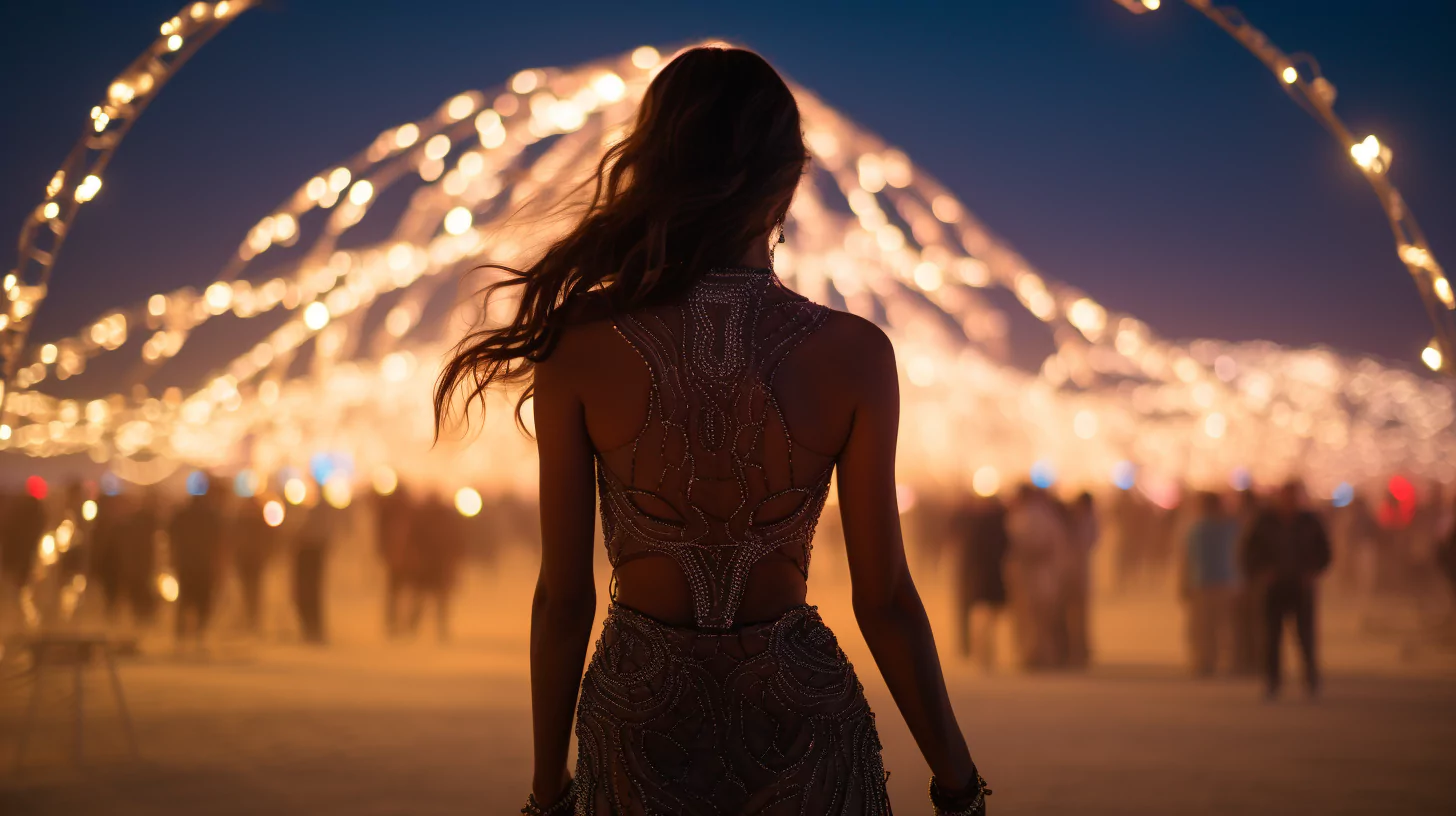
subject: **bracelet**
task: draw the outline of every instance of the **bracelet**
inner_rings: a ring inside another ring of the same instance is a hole
[[[525,816],[564,816],[575,812],[577,794],[574,778],[568,782],[565,789],[556,801],[549,807],[543,807],[535,797],[533,793],[529,793],[526,803],[519,812]]]
[[[967,791],[950,796],[942,790],[933,775],[929,784],[929,796],[935,816],[984,816],[986,809],[985,797],[993,793],[977,769],[973,784]]]

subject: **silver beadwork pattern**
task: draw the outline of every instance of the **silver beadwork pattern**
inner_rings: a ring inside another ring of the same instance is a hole
[[[647,553],[667,554],[679,565],[691,589],[699,629],[730,629],[750,570],[762,557],[779,550],[791,556],[807,578],[810,547],[832,474],[832,461],[796,488],[793,455],[796,446],[773,394],[773,377],[779,365],[800,342],[822,324],[828,310],[797,295],[765,307],[765,294],[770,288],[787,293],[768,270],[715,270],[703,276],[681,302],[617,318],[616,329],[644,360],[651,375],[648,415],[631,448],[628,472],[618,475],[599,454],[598,467],[602,522],[609,559],[613,566]],[[790,485],[773,489],[766,471],[781,464],[765,462],[765,435],[772,420],[782,434]],[[707,484],[735,481],[738,501],[732,509],[709,508],[698,494]],[[793,493],[803,497],[797,511],[766,525],[754,521],[760,507]],[[673,509],[674,519],[648,514],[639,504],[646,499]],[[659,463],[659,473],[651,473],[650,462]]]
[[[852,667],[813,607],[798,606],[769,623],[734,625],[749,572],[757,561],[776,551],[790,558],[807,577],[812,537],[827,494],[833,462],[794,465],[796,445],[774,395],[774,374],[787,355],[826,320],[827,309],[785,290],[769,270],[729,269],[708,272],[679,300],[616,318],[617,332],[642,356],[651,378],[647,416],[635,439],[618,449],[597,452],[603,534],[612,566],[649,554],[666,554],[680,567],[692,594],[695,626],[672,627],[613,602],[583,681],[577,715],[577,814],[584,815],[710,814],[889,815],[880,745],[873,717]],[[786,507],[797,497],[796,509],[759,521],[761,509]]]
[[[613,603],[583,682],[577,714],[578,761],[575,775],[577,816],[795,814],[799,816],[890,816],[878,733],[860,684],[833,635],[812,606],[799,606],[773,621],[719,633],[671,627]]]

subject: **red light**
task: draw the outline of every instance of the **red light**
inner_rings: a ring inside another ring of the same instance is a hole
[[[33,475],[27,478],[25,485],[27,494],[37,500],[44,500],[48,493],[48,487],[46,482],[42,477]]]
[[[1415,486],[1407,479],[1399,475],[1391,477],[1387,485],[1388,496],[1378,510],[1378,522],[1387,529],[1403,529],[1409,526],[1414,519],[1417,504]]]
[[[1402,505],[1410,503],[1414,503],[1416,497],[1415,493],[1415,489],[1412,483],[1404,477],[1398,475],[1393,477],[1389,480],[1388,489],[1391,495]]]

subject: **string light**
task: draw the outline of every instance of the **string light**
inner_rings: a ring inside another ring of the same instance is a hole
[[[1433,371],[1440,371],[1443,365],[1443,354],[1434,341],[1421,352],[1421,358],[1424,364]]]
[[[101,180],[97,175],[87,175],[76,189],[74,195],[76,201],[84,203],[92,200],[103,184]]]
[[[1433,290],[1440,301],[1449,309],[1456,308],[1456,298],[1453,298],[1453,294],[1452,287],[1448,279],[1443,276],[1436,276],[1432,282]]]
[[[511,90],[518,94],[527,94],[535,90],[539,83],[539,79],[535,71],[527,70],[516,74],[511,81]]]
[[[158,592],[164,601],[170,603],[175,602],[179,596],[179,584],[177,578],[170,573],[164,572],[157,577],[157,584]]]
[[[355,183],[350,189],[348,196],[349,201],[357,206],[361,206],[367,203],[373,196],[373,187],[372,183],[366,180],[362,180]]]
[[[473,517],[479,514],[483,506],[483,499],[478,491],[470,487],[462,487],[455,493],[454,502],[456,509],[462,516]]]
[[[608,103],[618,102],[626,93],[626,84],[615,72],[607,71],[595,77],[592,81],[592,87],[601,100]]]
[[[467,231],[471,226],[473,219],[471,212],[464,207],[454,207],[446,215],[443,223],[445,231],[451,235],[460,235]]]
[[[1207,436],[1214,439],[1219,439],[1223,437],[1227,429],[1227,419],[1222,413],[1214,412],[1205,419],[1204,430]]]
[[[649,70],[657,66],[660,61],[660,55],[657,49],[644,45],[636,49],[631,53],[630,58],[632,65],[644,71]]]
[[[301,505],[307,496],[307,488],[304,482],[299,478],[295,477],[287,480],[284,485],[284,496],[288,503],[294,505]]]
[[[308,305],[304,312],[304,323],[307,328],[317,332],[327,326],[330,321],[329,309],[324,303],[316,301]]]
[[[347,478],[340,474],[336,474],[325,481],[322,490],[322,494],[326,503],[336,509],[345,509],[352,501],[352,486]]]
[[[1374,135],[1369,135],[1362,141],[1350,147],[1350,153],[1356,164],[1365,169],[1375,173],[1382,173],[1387,169],[1388,161],[1388,148],[1384,147]]]
[[[1000,475],[996,468],[986,464],[975,471],[972,478],[972,487],[975,493],[982,497],[990,497],[996,495],[1000,487]]]
[[[392,495],[398,487],[398,477],[394,470],[386,465],[382,465],[375,469],[372,480],[372,486],[376,493],[382,496]]]
[[[453,121],[457,121],[471,115],[476,107],[476,100],[468,94],[461,94],[451,99],[446,106],[446,116]]]

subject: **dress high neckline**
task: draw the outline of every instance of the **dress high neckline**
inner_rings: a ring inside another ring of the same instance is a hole
[[[767,267],[739,266],[719,266],[708,269],[707,274],[728,275],[743,275],[748,274],[768,276],[774,276],[774,269]]]

